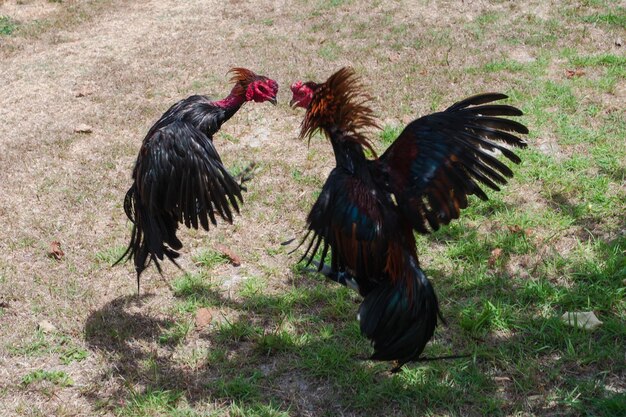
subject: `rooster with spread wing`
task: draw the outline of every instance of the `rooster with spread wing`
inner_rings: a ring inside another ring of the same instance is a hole
[[[419,266],[414,231],[426,234],[459,217],[461,209],[467,207],[469,194],[487,200],[481,185],[497,191],[513,174],[511,169],[496,157],[497,152],[516,164],[521,160],[509,147],[525,147],[526,143],[514,134],[529,133],[523,124],[501,117],[523,115],[517,108],[492,102],[507,98],[505,94],[493,93],[479,94],[457,102],[444,111],[422,117],[408,124],[392,145],[379,158],[366,135],[366,130],[377,127],[372,110],[367,105],[368,98],[351,68],[342,68],[322,83],[296,81],[291,87],[293,95],[292,106],[306,108],[299,137],[309,139],[319,130],[329,139],[334,151],[336,166],[331,172],[307,218],[308,232],[303,241],[307,245],[303,257],[309,265],[320,254],[319,268],[328,278],[355,289],[364,297],[358,315],[362,334],[372,341],[374,352],[370,359],[396,362],[393,372],[398,371],[406,362],[427,360],[420,356],[434,332],[440,312],[437,297],[431,284]],[[374,156],[368,158],[366,149]]]

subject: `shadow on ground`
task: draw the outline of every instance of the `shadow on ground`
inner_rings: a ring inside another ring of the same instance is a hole
[[[182,399],[194,408],[211,405],[236,407],[252,415],[264,406],[277,412],[286,410],[297,415],[357,415],[401,409],[407,411],[434,407],[445,409],[448,396],[461,394],[468,388],[464,382],[457,384],[441,378],[445,365],[410,366],[407,371],[399,375],[389,375],[390,365],[363,360],[371,350],[360,334],[354,315],[359,301],[346,290],[310,277],[304,277],[308,281],[286,295],[253,294],[240,301],[230,300],[210,286],[198,286],[177,297],[183,302],[191,299],[205,300],[206,304],[236,312],[233,316],[200,333],[193,330],[174,343],[163,336],[178,323],[176,318],[152,318],[141,312],[142,304],[150,300],[151,295],[119,297],[88,317],[85,327],[85,335],[90,347],[104,353],[110,364],[102,379],[124,380],[124,384],[112,384],[113,388],[90,394],[92,401],[112,410],[129,403],[129,398],[138,403],[149,393],[171,392],[172,407]],[[194,346],[202,346],[199,358],[189,359]],[[480,372],[470,358],[465,361],[472,373]],[[439,340],[437,349],[443,349]]]
[[[437,413],[472,415],[501,415],[516,412],[569,413],[597,407],[605,409],[622,397],[605,389],[624,377],[621,342],[626,336],[626,326],[613,315],[611,303],[623,288],[618,278],[626,266],[622,258],[609,256],[624,249],[624,238],[599,246],[600,256],[613,260],[593,270],[588,264],[574,265],[573,286],[564,288],[540,278],[516,283],[504,272],[496,270],[485,274],[486,279],[456,288],[455,278],[433,271],[449,327],[440,327],[425,354],[432,356],[469,352],[471,358],[410,366],[398,375],[388,374],[389,365],[361,360],[372,350],[361,336],[354,315],[360,302],[356,294],[313,276],[295,274],[292,287],[282,294],[266,294],[261,286],[234,300],[212,285],[197,283],[175,293],[178,303],[195,307],[166,317],[150,317],[141,308],[152,296],[128,296],[115,299],[90,316],[85,325],[85,335],[90,347],[104,353],[109,364],[101,379],[118,382],[109,384],[110,389],[90,394],[93,401],[115,412],[121,407],[136,407],[160,397],[164,412],[186,407],[226,410],[233,415],[348,415]],[[549,319],[536,317],[538,299],[555,310],[585,307],[595,310],[606,324],[592,335],[563,325],[556,315]],[[228,313],[204,330],[193,329],[193,312],[198,305]],[[559,390],[575,391],[580,384],[594,384],[594,396],[569,400]],[[451,398],[465,397],[462,410]]]

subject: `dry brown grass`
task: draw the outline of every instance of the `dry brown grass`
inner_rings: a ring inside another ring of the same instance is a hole
[[[141,298],[135,298],[134,270],[128,265],[110,269],[107,253],[126,244],[130,228],[121,206],[139,144],[148,127],[175,101],[196,92],[219,97],[228,92],[226,70],[242,65],[280,81],[279,106],[247,105],[225,126],[215,142],[228,167],[255,161],[262,168],[250,184],[245,207],[233,226],[222,224],[207,234],[182,231],[184,270],[197,271],[191,256],[219,241],[242,256],[242,267],[222,266],[214,270],[222,311],[231,321],[237,319],[237,293],[219,284],[236,276],[265,278],[268,295],[294,286],[291,268],[296,259],[280,248],[280,242],[298,234],[315,191],[333,164],[329,145],[315,138],[309,147],[295,139],[302,115],[288,108],[290,82],[303,78],[323,79],[339,66],[353,65],[364,78],[382,121],[394,125],[481,90],[510,91],[512,74],[489,74],[483,78],[463,71],[504,57],[526,63],[537,59],[537,48],[524,42],[512,46],[505,37],[524,37],[524,18],[559,18],[559,2],[533,1],[521,6],[513,2],[461,1],[432,2],[378,1],[373,6],[354,0],[332,8],[324,2],[242,1],[80,1],[0,1],[0,15],[12,16],[23,27],[11,37],[0,37],[0,184],[0,303],[0,415],[111,415],[129,388],[139,391],[152,381],[140,378],[153,360],[168,369],[160,373],[174,379],[163,386],[187,389],[187,400],[198,412],[228,406],[228,399],[203,397],[203,385],[218,378],[210,367],[198,367],[190,356],[195,348],[207,353],[212,343],[194,329],[181,347],[157,344],[156,338],[172,321],[175,298],[153,269],[144,273]],[[317,381],[283,374],[285,392],[280,394],[294,415],[354,414],[327,404],[337,394]],[[583,53],[611,50],[606,40],[619,35],[614,27],[594,27],[582,33],[583,24],[559,35],[553,49],[574,45]],[[20,380],[32,370],[61,369],[73,379],[73,386],[24,387]],[[43,319],[52,323],[66,342],[44,335],[50,346],[37,348],[37,326]],[[504,23],[520,20],[519,33],[502,33],[488,29],[481,21],[492,17]],[[61,363],[59,352],[66,343],[88,352],[86,360]],[[90,327],[108,326],[128,332],[123,336],[90,337]],[[624,103],[623,79],[614,95],[590,98],[615,106]],[[46,256],[52,241],[60,241],[65,255],[59,262]],[[528,187],[531,197],[513,203],[545,206],[535,187]],[[293,181],[294,168],[319,182]],[[93,126],[90,134],[73,133],[76,126],[83,123]],[[177,269],[167,264],[164,273],[168,279],[182,275]],[[262,372],[271,372],[275,364],[270,357]],[[230,355],[246,355],[245,346]],[[563,68],[555,61],[555,78]]]

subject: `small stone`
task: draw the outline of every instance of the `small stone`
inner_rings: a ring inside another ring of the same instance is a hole
[[[587,330],[592,331],[603,324],[595,315],[593,312],[565,312],[561,318],[563,322],[571,326],[581,328]]]
[[[614,42],[615,46],[620,47],[624,44],[623,43],[622,39],[618,37],[619,38],[616,38]]]
[[[85,124],[79,124],[79,125],[75,127],[74,132],[77,133],[86,133],[84,134],[92,133],[93,129],[92,130],[92,126]]]
[[[48,321],[44,320],[44,321],[39,322],[37,328],[44,333],[52,333],[57,331],[56,327],[51,323]]]
[[[205,308],[201,308],[197,310],[195,318],[195,326],[200,329],[205,327],[211,323],[213,318],[212,314],[209,309]]]

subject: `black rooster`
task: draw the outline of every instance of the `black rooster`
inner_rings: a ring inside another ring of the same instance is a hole
[[[179,221],[187,227],[209,229],[209,222],[216,225],[216,215],[231,223],[233,219],[231,205],[237,213],[242,200],[242,185],[231,176],[224,166],[213,144],[213,136],[240,108],[247,101],[276,103],[278,84],[273,80],[243,68],[232,68],[234,87],[227,97],[218,101],[211,101],[208,96],[194,95],[178,102],[168,109],[152,127],[144,139],[132,175],[133,183],[125,196],[124,209],[133,226],[128,248],[116,263],[133,258],[137,275],[138,292],[141,272],[153,261],[161,274],[160,262],[166,257],[175,264],[183,243],[176,236]]]
[[[484,200],[488,198],[478,184],[499,191],[498,184],[505,184],[513,172],[493,155],[497,151],[513,162],[520,163],[518,156],[502,144],[523,148],[527,144],[509,132],[528,133],[527,128],[520,123],[497,116],[518,116],[523,113],[515,107],[487,103],[506,98],[504,94],[490,93],[473,96],[454,104],[445,111],[422,117],[410,123],[382,156],[378,158],[363,129],[377,127],[372,111],[367,105],[368,99],[351,68],[342,68],[322,84],[297,81],[291,87],[293,93],[292,106],[306,108],[300,138],[310,138],[319,129],[329,138],[335,154],[336,164],[308,216],[308,232],[301,244],[310,239],[303,257],[309,265],[321,248],[319,270],[332,280],[356,289],[364,298],[359,310],[360,331],[372,341],[374,352],[370,359],[397,362],[392,372],[398,371],[406,362],[429,360],[419,356],[434,333],[440,311],[434,289],[419,265],[413,231],[428,233],[459,217],[460,210],[468,206],[468,196],[473,194]],[[330,265],[324,265],[330,248]],[[365,147],[374,155],[366,158]]]

